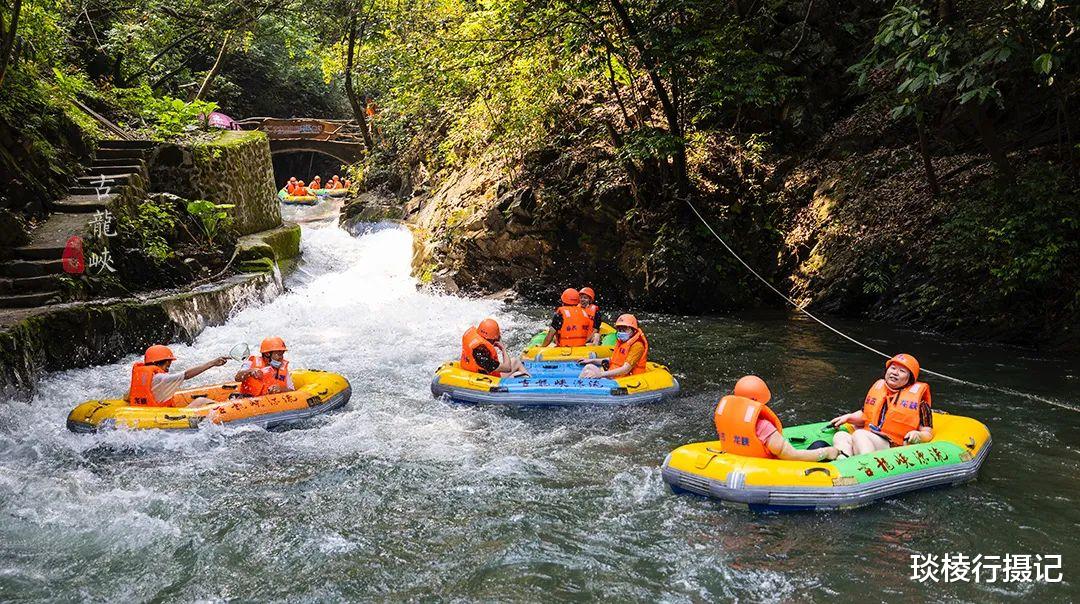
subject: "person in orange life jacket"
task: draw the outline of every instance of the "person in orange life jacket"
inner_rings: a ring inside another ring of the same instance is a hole
[[[334,175],[329,183],[328,181],[327,188],[333,190],[339,190],[344,188],[344,186],[340,179],[339,175]]]
[[[811,450],[799,450],[794,448],[782,433],[782,425],[779,419],[767,405],[771,399],[771,392],[763,380],[755,375],[741,377],[736,384],[732,395],[723,397],[716,406],[713,416],[715,426],[724,451],[745,456],[800,461],[818,462],[836,459],[840,452],[836,447],[827,447]]]
[[[592,378],[612,378],[645,372],[648,352],[648,342],[640,328],[636,316],[629,314],[623,314],[617,320],[615,326],[618,341],[610,359],[584,359],[579,362],[583,367],[579,377],[583,379]]]
[[[294,195],[294,191],[298,185],[296,177],[290,177],[285,187],[286,193],[290,195]]]
[[[852,434],[839,430],[834,437],[834,445],[847,455],[858,455],[886,449],[891,447],[930,441],[933,437],[931,396],[928,384],[917,381],[920,367],[918,361],[910,355],[898,354],[887,361],[884,378],[879,380],[870,388],[861,410],[834,418],[829,422],[834,428],[850,422],[856,429]]]
[[[176,358],[168,347],[161,345],[153,345],[146,350],[143,361],[133,364],[130,389],[123,399],[134,406],[169,407],[175,406],[172,401],[172,397],[180,388],[183,381],[195,377],[211,368],[224,365],[229,357],[219,357],[182,372],[169,373],[169,369]],[[187,406],[191,407],[216,403],[209,398],[199,397],[190,402]]]
[[[261,356],[257,357],[253,355],[243,364],[240,370],[235,376],[235,380],[241,383],[240,392],[246,396],[260,396],[296,390],[288,366],[288,361],[284,360],[284,354],[287,350],[285,343],[280,337],[269,337],[262,341],[260,347]]]
[[[460,362],[461,368],[473,372],[500,377],[507,375],[511,377],[529,376],[528,371],[520,360],[511,356],[501,341],[501,331],[497,322],[490,317],[480,322],[479,327],[470,327],[463,335]]]
[[[580,305],[593,322],[593,331],[590,339],[589,344],[594,346],[599,345],[601,340],[600,330],[602,319],[598,307],[594,302],[596,297],[594,290],[590,287],[584,287],[579,290]]]
[[[322,189],[321,177],[317,175],[312,179],[309,189],[312,190],[318,190]]]
[[[550,345],[565,346],[585,346],[592,337],[593,321],[580,304],[580,293],[571,287],[562,292],[561,299],[562,305],[556,309],[542,346],[546,347]]]
[[[291,195],[299,197],[302,196],[310,196],[311,194],[305,185],[305,182],[301,180],[302,181],[298,181]]]

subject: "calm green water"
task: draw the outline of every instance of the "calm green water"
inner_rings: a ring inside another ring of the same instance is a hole
[[[655,407],[612,409],[515,410],[451,406],[430,397],[429,378],[439,362],[456,355],[461,331],[490,313],[497,315],[518,348],[544,323],[545,310],[420,293],[409,275],[409,233],[391,228],[353,238],[330,225],[305,225],[305,263],[289,282],[292,291],[267,306],[245,310],[225,326],[208,330],[193,347],[175,346],[182,367],[274,332],[287,340],[293,365],[335,370],[350,378],[355,392],[347,409],[287,432],[207,427],[194,434],[126,433],[80,436],[66,432],[63,420],[74,403],[123,391],[130,362],[49,375],[32,403],[0,403],[0,601],[316,601],[377,600],[848,601],[1079,600],[1080,414],[1061,412],[1030,400],[932,381],[937,407],[983,420],[993,432],[994,449],[977,482],[957,488],[914,494],[854,512],[760,516],[698,497],[671,495],[660,478],[659,465],[668,451],[686,442],[713,438],[710,414],[716,399],[747,371],[766,377],[784,423],[805,423],[854,409],[882,369],[880,361],[803,320],[777,315],[700,318],[642,315],[656,359],[670,364],[684,386],[681,398]],[[914,353],[930,368],[1076,403],[1080,376],[1076,359],[956,342],[864,323],[840,324],[877,347]],[[1062,554],[1065,584],[922,585],[909,579],[911,554]],[[235,365],[197,378],[208,383],[226,378]]]

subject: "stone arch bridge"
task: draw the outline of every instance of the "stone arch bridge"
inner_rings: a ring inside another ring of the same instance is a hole
[[[307,118],[293,118],[289,119],[260,117],[254,117],[235,122],[243,129],[264,131],[268,135],[271,155],[299,152],[315,152],[335,158],[345,164],[354,163],[362,158],[365,149],[361,132],[357,123],[351,120],[327,120]]]

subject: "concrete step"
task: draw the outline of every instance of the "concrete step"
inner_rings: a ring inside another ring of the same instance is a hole
[[[17,295],[46,292],[56,290],[59,276],[55,275],[48,275],[44,276],[16,278],[6,278],[0,279],[0,295]]]
[[[92,197],[98,197],[99,193],[103,197],[112,197],[120,193],[121,189],[127,185],[109,185],[105,188],[101,188],[94,186],[81,186],[70,187],[68,191],[69,196]]]
[[[28,308],[42,306],[62,301],[60,292],[54,290],[45,292],[25,294],[0,295],[0,308]]]
[[[134,149],[139,150],[155,148],[159,143],[148,140],[125,140],[117,139],[115,140],[105,140],[99,141],[98,149],[122,149],[127,150]]]
[[[142,174],[144,169],[144,165],[125,165],[98,166],[98,165],[91,166],[86,175],[90,177],[97,177],[100,175],[140,174]]]
[[[142,160],[146,160],[150,153],[150,149],[127,149],[105,148],[99,148],[95,157],[98,159],[119,159]]]
[[[141,169],[145,167],[145,163],[141,159],[124,157],[114,158],[104,158],[98,157],[91,163],[91,168],[100,167],[125,166],[137,166]]]
[[[69,238],[73,236],[85,237],[89,235],[90,225],[95,218],[93,214],[87,213],[54,213],[42,224],[32,231],[30,243],[14,250],[18,258],[26,260],[49,260],[60,259]],[[115,222],[109,226],[109,232],[114,232],[116,227]]]
[[[51,207],[54,212],[63,213],[92,213],[96,211],[101,211],[107,208],[108,204],[117,197],[115,190],[111,194],[103,196],[99,196],[94,188],[88,188],[88,193],[73,193],[62,199],[51,203]]]
[[[107,187],[115,187],[128,184],[132,179],[135,174],[131,172],[124,173],[102,174],[81,176],[77,178],[78,186],[85,186],[103,189]]]
[[[54,274],[58,274],[63,272],[62,260],[58,258],[54,260],[10,260],[0,264],[0,276],[13,278],[30,277],[35,277]]]

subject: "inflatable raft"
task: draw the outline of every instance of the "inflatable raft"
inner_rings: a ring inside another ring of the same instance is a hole
[[[278,191],[278,196],[282,203],[293,205],[314,205],[319,202],[319,197],[315,195],[299,196],[295,196],[287,194],[284,189]]]
[[[601,342],[599,346],[582,346],[574,347],[542,346],[546,334],[546,330],[533,336],[522,355],[522,359],[540,361],[544,360],[565,361],[574,361],[589,358],[605,358],[610,357],[617,342],[615,329],[607,323],[602,323],[600,328]]]
[[[746,506],[755,511],[833,510],[862,507],[881,499],[925,488],[958,484],[973,480],[989,453],[991,442],[989,430],[975,419],[934,412],[935,438],[930,442],[891,448],[883,451],[818,463],[744,457],[724,452],[720,441],[689,444],[672,451],[663,462],[662,475],[674,493],[688,492]],[[785,428],[783,433],[795,448],[804,449],[816,441],[831,443],[834,431],[826,422]]]
[[[330,197],[345,197],[349,195],[349,189],[320,189],[318,193],[320,196],[324,195]]]
[[[434,397],[446,396],[453,402],[469,404],[491,404],[520,406],[628,405],[658,402],[677,393],[680,385],[662,364],[648,363],[646,372],[613,379],[578,379],[582,367],[575,362],[548,362],[524,361],[532,376],[515,378],[489,376],[460,369],[458,362],[448,362],[437,370],[431,386]]]
[[[138,429],[191,430],[205,422],[234,425],[255,425],[272,428],[289,425],[344,406],[351,396],[351,385],[342,375],[314,370],[297,370],[292,373],[296,391],[248,398],[239,396],[239,384],[234,382],[178,391],[173,402],[181,407],[157,407],[131,406],[122,400],[90,400],[79,405],[68,415],[67,426],[74,433],[88,433],[115,428]],[[189,408],[182,406],[199,397],[206,397],[220,402],[210,405]]]

